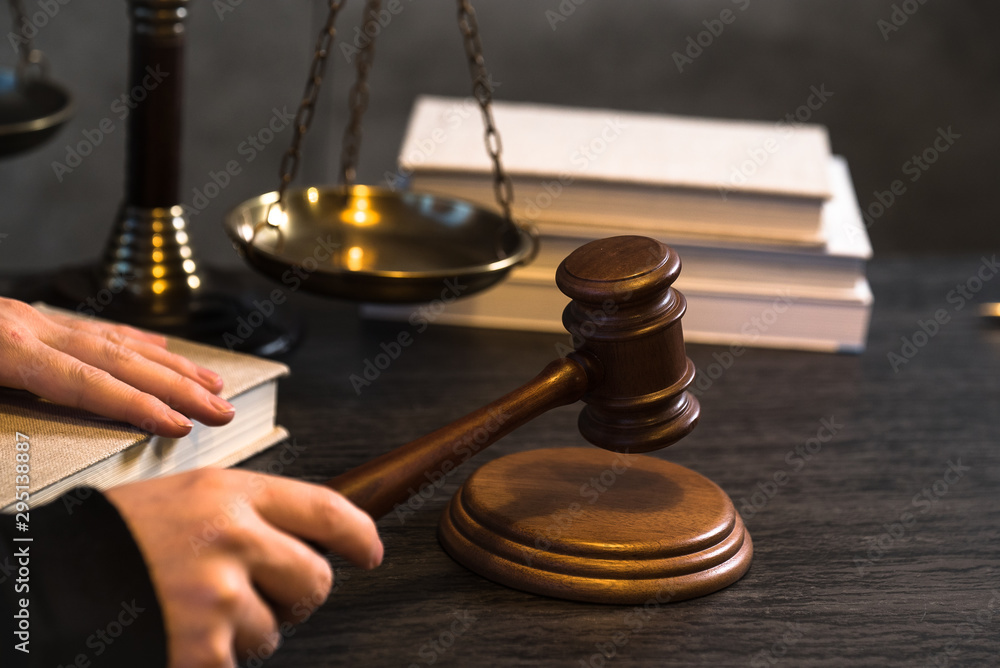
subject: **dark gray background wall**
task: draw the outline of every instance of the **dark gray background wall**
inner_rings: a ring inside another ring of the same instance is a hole
[[[804,103],[813,85],[834,93],[810,120],[829,126],[834,150],[848,157],[863,207],[896,179],[905,179],[908,190],[870,226],[876,253],[988,250],[1000,245],[995,200],[1000,129],[1000,40],[995,39],[1000,5],[982,0],[692,0],[613,2],[606,0],[481,0],[477,1],[488,63],[502,99],[777,121]],[[288,129],[250,163],[237,147],[268,124],[274,107],[293,110],[302,90],[313,43],[325,11],[320,1],[193,0],[189,29],[184,202],[229,160],[239,160],[244,171],[191,223],[199,256],[217,265],[238,263],[219,225],[224,212],[245,198],[276,188],[278,160],[291,135]],[[39,151],[0,162],[0,255],[2,270],[51,267],[97,257],[122,196],[124,123],[119,122],[81,166],[57,180],[51,163],[65,160],[67,146],[98,126],[125,88],[127,25],[124,0],[99,3],[69,0],[36,38],[51,58],[55,74],[75,91],[79,110],[61,135]],[[380,34],[361,167],[362,182],[379,183],[392,168],[413,99],[419,94],[467,95],[468,78],[452,2],[401,0],[402,10]],[[350,70],[338,49],[330,61],[333,84],[327,88],[307,151],[302,182],[332,182],[336,176]],[[940,128],[950,128],[961,137],[914,183],[902,170],[907,160],[931,146]],[[726,8],[737,17],[680,73],[673,57]],[[339,22],[342,32],[351,32],[361,17],[361,2],[352,2]],[[6,39],[0,47],[0,63],[11,64],[14,59]],[[885,31],[893,14],[896,5],[899,30]],[[218,12],[227,2],[234,11]]]

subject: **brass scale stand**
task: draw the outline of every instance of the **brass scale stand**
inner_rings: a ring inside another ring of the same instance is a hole
[[[644,237],[617,237],[588,244],[571,254],[557,269],[557,285],[572,299],[562,318],[578,343],[574,352],[550,364],[532,381],[446,427],[385,454],[327,482],[376,518],[390,511],[434,472],[446,473],[462,462],[452,445],[467,435],[489,433],[483,448],[551,408],[584,400],[579,426],[583,437],[600,448],[539,449],[502,457],[475,471],[451,500],[440,524],[440,543],[458,562],[494,581],[534,593],[575,600],[608,603],[670,602],[705,595],[732,584],[748,570],[752,556],[752,540],[728,496],[712,482],[689,469],[640,454],[674,443],[694,429],[701,408],[688,390],[695,369],[686,356],[680,321],[687,303],[671,286],[681,269],[674,250]],[[181,76],[166,79],[132,115],[129,130],[129,177],[126,200],[99,275],[99,286],[119,279],[121,266],[134,268],[142,279],[128,284],[132,313],[115,312],[138,324],[191,320],[190,304],[198,301],[203,282],[192,258],[178,197]],[[431,196],[384,194],[354,183],[374,40],[360,54],[342,155],[341,186],[290,193],[286,190],[296,173],[302,140],[311,121],[342,2],[330,0],[328,18],[318,40],[291,147],[282,159],[280,190],[242,204],[227,220],[227,231],[251,264],[268,274],[296,264],[295,234],[303,227],[310,234],[337,227],[322,204],[344,209],[362,198],[366,207],[403,207],[402,217],[427,208],[469,211],[470,206]],[[489,263],[487,286],[530,257],[535,241],[511,223],[512,186],[502,167],[500,140],[492,120],[491,95],[474,13],[467,0],[457,0],[475,96],[481,106],[501,218],[476,210],[475,223],[508,242]],[[180,72],[187,0],[130,0],[133,24],[131,80],[135,86],[149,64]],[[366,288],[343,281],[351,267],[323,268],[334,280],[313,282],[312,289],[339,297],[370,299],[401,294],[372,272]],[[449,274],[424,271],[394,282],[411,284]],[[380,0],[367,0],[366,12],[380,9]],[[324,214],[309,218],[309,204]],[[421,292],[404,295],[420,301]]]

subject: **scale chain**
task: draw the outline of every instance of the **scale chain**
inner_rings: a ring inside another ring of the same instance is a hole
[[[362,120],[368,106],[369,98],[368,76],[374,59],[375,36],[363,30],[363,34],[369,39],[357,55],[357,73],[355,82],[349,93],[350,118],[344,132],[341,159],[341,169],[340,180],[343,185],[353,186],[357,176],[357,165],[359,157],[363,129]],[[368,0],[362,19],[362,25],[366,16],[377,17],[381,9],[381,0]]]
[[[509,176],[504,170],[501,157],[502,145],[499,133],[495,125],[491,107],[492,97],[492,83],[486,68],[475,10],[468,0],[458,0],[458,19],[463,38],[473,84],[473,94],[481,109],[485,127],[484,138],[487,150],[493,164],[493,187],[496,200],[505,217],[512,221],[513,184]]]
[[[281,181],[276,204],[281,205],[287,187],[298,173],[303,138],[308,131],[312,121],[328,58],[336,33],[335,22],[344,0],[329,0],[329,13],[323,29],[318,37],[303,97],[294,120],[294,132],[291,145],[283,155],[279,169]]]
[[[286,190],[297,174],[301,157],[301,148],[302,142],[312,122],[326,67],[326,63],[336,35],[335,22],[344,0],[329,0],[329,11],[325,24],[317,39],[303,96],[293,121],[294,129],[291,145],[282,156],[279,167],[280,180],[276,201],[268,205],[264,218],[255,225],[252,232],[251,245],[262,227],[270,225],[279,231],[278,247],[283,248],[284,238],[279,227],[271,220],[271,212],[276,205],[280,213]]]
[[[18,33],[22,46],[17,49],[21,63],[25,66],[37,61],[39,57],[35,52],[31,38],[25,34],[24,27],[27,23],[27,17],[22,0],[10,0],[10,7],[14,23],[12,33]]]
[[[458,17],[473,83],[473,94],[481,109],[485,126],[484,141],[493,166],[495,198],[506,219],[512,220],[513,185],[502,164],[502,143],[492,115],[492,84],[486,69],[475,11],[468,0],[458,0]],[[330,50],[336,35],[335,20],[345,0],[330,0],[326,23],[318,38],[304,94],[294,120],[294,132],[291,144],[282,157],[279,169],[281,180],[276,201],[269,207],[262,225],[270,222],[270,212],[274,205],[281,205],[287,188],[297,175],[301,154],[302,143],[312,121]],[[358,55],[357,76],[349,96],[350,119],[344,134],[341,158],[341,182],[346,185],[354,184],[362,134],[362,118],[367,108],[369,96],[368,76],[374,57],[374,36],[368,35],[369,39]],[[366,15],[377,15],[381,7],[381,0],[366,0]]]

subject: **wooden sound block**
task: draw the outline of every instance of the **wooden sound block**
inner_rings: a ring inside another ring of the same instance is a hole
[[[523,452],[496,459],[474,472],[451,500],[441,520],[439,538],[446,551],[460,563],[488,579],[524,591],[571,600],[620,604],[677,601],[710,594],[735,582],[747,572],[752,556],[752,541],[726,492],[706,478],[684,467],[647,456],[607,451],[595,448],[561,448]]]

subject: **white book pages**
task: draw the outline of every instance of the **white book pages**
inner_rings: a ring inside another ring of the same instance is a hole
[[[683,265],[682,276],[685,280],[720,281],[736,281],[765,290],[788,285],[812,288],[852,289],[857,279],[863,276],[866,262],[873,253],[857,202],[846,161],[843,157],[835,156],[827,163],[834,196],[824,204],[822,214],[825,243],[819,246],[791,246],[776,244],[740,242],[716,237],[702,237],[672,233],[651,233],[622,226],[597,229],[568,225],[560,227],[540,225],[540,250],[534,262],[526,267],[515,269],[512,275],[514,280],[554,285],[555,270],[559,263],[575,249],[594,239],[623,234],[646,234],[671,246],[681,255]]]
[[[687,309],[682,324],[685,340],[689,342],[807,350],[826,352],[861,352],[865,347],[872,300],[871,292],[866,279],[856,280],[854,288],[824,294],[792,293],[786,289],[776,288],[769,293],[751,293],[729,283],[730,293],[719,289],[728,286],[677,282],[677,287],[687,298]],[[476,295],[453,302],[435,315],[434,324],[559,333],[565,333],[560,317],[568,299],[553,287],[517,282],[508,282]],[[420,307],[366,304],[362,306],[362,315],[374,319],[407,321]]]
[[[503,142],[504,164],[511,174],[544,178],[565,175],[588,181],[707,190],[717,195],[720,186],[734,192],[826,199],[831,193],[826,166],[830,153],[827,131],[821,126],[726,120],[497,101],[492,108]],[[483,145],[483,122],[473,100],[424,96],[417,99],[399,156],[400,167],[413,172],[448,172],[489,174],[491,166]]]

